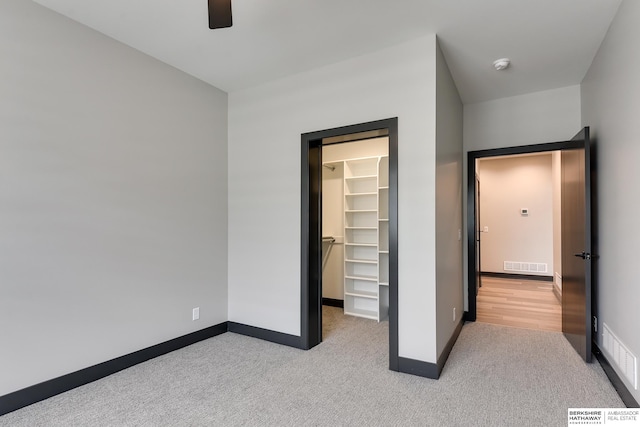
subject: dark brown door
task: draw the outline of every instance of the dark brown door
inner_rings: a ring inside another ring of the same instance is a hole
[[[591,182],[589,129],[585,128],[572,139],[583,142],[583,148],[563,150],[561,154],[562,183],[561,190],[562,207],[561,220],[562,274],[562,331],[569,342],[586,362],[591,362],[592,331],[591,316],[592,275],[591,224]]]

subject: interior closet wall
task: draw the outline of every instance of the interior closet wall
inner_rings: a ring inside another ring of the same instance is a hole
[[[331,164],[334,170],[323,167],[322,200],[322,236],[330,236],[335,239],[335,243],[323,242],[322,253],[322,261],[323,269],[322,284],[323,298],[343,300],[344,296],[344,196],[344,160],[384,155],[388,155],[388,136],[360,141],[330,145],[322,147],[322,160],[324,164]]]
[[[344,238],[343,234],[344,224],[343,206],[344,202],[344,181],[344,163],[337,162],[331,166],[333,170],[323,167],[322,198],[322,217],[323,237],[328,236],[333,237],[334,243],[323,239],[322,248],[322,297],[331,299],[343,300],[344,288],[344,264],[343,260],[344,252]]]

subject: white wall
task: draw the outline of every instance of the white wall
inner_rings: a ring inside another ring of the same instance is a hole
[[[640,155],[637,125],[640,112],[640,54],[637,47],[640,40],[640,2],[624,0],[582,84],[582,101],[583,125],[590,125],[596,141],[598,170],[597,175],[599,242],[597,315],[599,319],[598,341],[602,349],[602,322],[606,323],[617,336],[636,356],[640,358],[640,309],[640,281],[637,268],[638,212],[640,208],[640,194],[636,188],[640,178],[640,168],[636,165]],[[627,383],[636,401],[640,401],[640,390],[635,390]]]
[[[229,316],[232,321],[295,335],[300,335],[300,158],[302,133],[399,116],[399,356],[430,362],[436,360],[435,314],[435,36],[429,36],[396,46],[229,95]]]
[[[322,173],[322,236],[331,236],[336,240],[332,243],[322,241],[322,298],[344,300],[344,182],[344,162],[337,162],[333,164],[334,170],[323,168]],[[323,149],[323,154],[330,150]]]
[[[226,94],[157,61],[27,0],[2,0],[0,8],[0,212],[0,396],[227,320],[227,240]],[[200,306],[201,320],[191,322],[191,309]]]
[[[488,227],[488,232],[481,233],[481,272],[488,272],[551,276],[553,269],[553,190],[551,153],[532,156],[501,157],[481,159],[479,171],[480,183],[480,228]],[[504,270],[504,261],[547,263],[548,272],[516,272]],[[521,208],[526,208],[530,211],[528,216],[521,215]]]
[[[472,104],[464,105],[464,151],[463,182],[467,182],[467,167],[466,162],[467,152],[480,150],[569,140],[581,129],[580,86],[566,87]],[[467,276],[467,245],[464,246],[465,309],[468,309],[468,301],[466,280]],[[463,197],[463,208],[466,213],[466,197]],[[466,214],[464,218],[465,242],[466,240]]]
[[[461,319],[463,309],[462,246],[461,232],[462,228],[462,184],[463,108],[461,100],[439,45],[436,54],[436,220],[436,254],[437,310],[437,354],[440,356]]]

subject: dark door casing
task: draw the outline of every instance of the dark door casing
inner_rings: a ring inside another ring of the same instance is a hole
[[[325,141],[348,142],[343,137],[348,135],[372,132],[379,136],[387,135],[389,139],[389,355],[389,369],[395,371],[400,370],[398,314],[398,117],[302,134],[301,167],[301,332],[301,348],[308,349],[322,342],[322,295],[321,281],[322,277],[321,264],[322,227],[321,174],[322,156],[321,149]],[[384,131],[381,135],[378,131]]]
[[[477,239],[480,234],[480,225],[477,221],[476,212],[477,187],[476,176],[476,159],[499,156],[558,151],[562,151],[562,250],[562,272],[563,286],[562,309],[563,313],[562,328],[565,337],[586,362],[590,362],[593,334],[592,318],[594,299],[598,288],[593,273],[597,256],[592,253],[593,242],[592,230],[596,230],[592,218],[592,194],[595,187],[595,168],[592,156],[593,148],[590,141],[589,127],[584,127],[572,140],[558,142],[475,151],[468,152],[467,163],[467,232],[468,264],[468,312],[465,318],[470,321],[476,321],[477,309],[476,293],[478,284],[479,267]]]
[[[476,219],[476,262],[476,294],[475,292],[476,298],[480,289],[481,285],[481,256],[480,251],[481,241],[481,237],[482,229],[481,231],[480,212],[480,181],[478,175],[476,175],[476,190],[475,205],[474,209],[476,213],[475,215]]]

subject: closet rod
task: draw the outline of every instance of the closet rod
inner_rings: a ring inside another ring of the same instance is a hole
[[[334,171],[335,170],[335,166],[333,166],[329,164],[323,164],[323,166],[332,171]]]
[[[322,239],[323,243],[325,241],[331,243],[335,243],[336,239],[332,236],[323,236]]]

